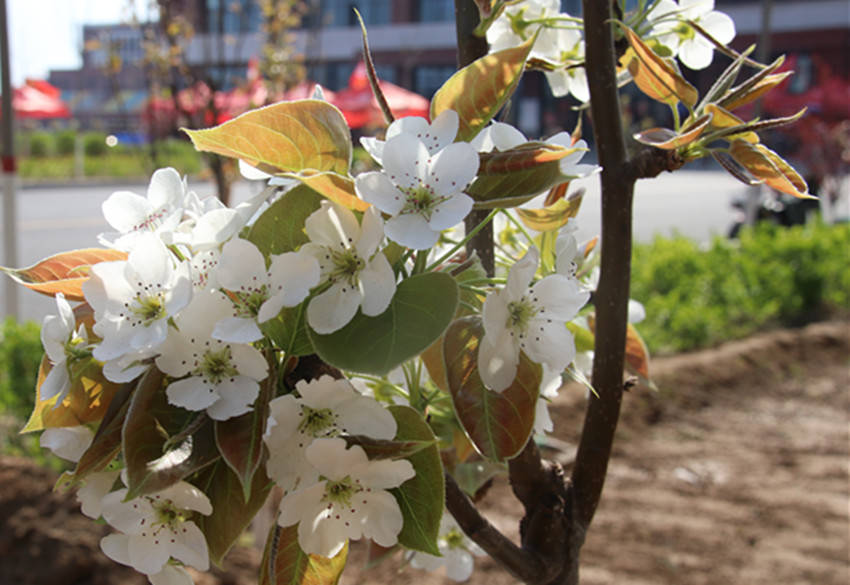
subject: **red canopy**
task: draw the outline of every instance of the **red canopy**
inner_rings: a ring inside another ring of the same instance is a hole
[[[67,106],[60,98],[60,90],[45,81],[28,79],[23,87],[13,89],[12,106],[16,117],[34,119],[59,118],[68,118],[72,114]]]
[[[355,69],[349,79],[349,87],[337,92],[334,98],[328,100],[341,110],[351,128],[357,128],[369,125],[383,125],[383,115],[370,87],[364,62],[360,62]],[[429,100],[417,94],[392,83],[379,80],[379,86],[384,95],[391,110],[396,118],[408,116],[416,116],[427,117],[430,109]]]

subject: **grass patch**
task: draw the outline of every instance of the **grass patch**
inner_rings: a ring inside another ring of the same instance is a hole
[[[645,304],[647,319],[637,326],[653,353],[670,353],[712,346],[724,341],[744,337],[761,330],[785,326],[797,326],[830,316],[850,314],[850,225],[827,226],[819,223],[788,228],[766,225],[743,231],[739,242],[718,238],[706,249],[683,237],[658,238],[650,244],[636,245],[633,263],[631,296]]]

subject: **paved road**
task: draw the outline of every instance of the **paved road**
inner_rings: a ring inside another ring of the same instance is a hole
[[[635,236],[640,241],[648,241],[656,234],[671,235],[675,230],[698,241],[708,241],[713,234],[723,234],[731,221],[729,199],[747,188],[721,171],[682,171],[638,183],[637,187]],[[97,245],[96,234],[109,229],[100,212],[101,203],[115,190],[126,189],[142,194],[146,189],[145,185],[131,186],[81,186],[21,189],[18,193],[19,266],[26,266],[57,252]],[[597,180],[583,180],[587,194],[578,218],[581,237],[590,237],[599,231],[599,192]],[[53,301],[40,295],[20,289],[20,318],[42,321],[43,315],[54,310]],[[258,183],[243,182],[236,185],[234,195],[236,201],[242,200],[261,187]],[[213,194],[212,184],[202,183],[189,185],[202,195]],[[0,286],[0,296],[5,294],[5,288]],[[4,257],[0,243],[0,258]]]

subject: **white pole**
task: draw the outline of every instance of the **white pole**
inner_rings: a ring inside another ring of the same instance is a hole
[[[9,65],[8,24],[7,19],[6,0],[0,0],[0,90],[2,92],[2,149],[3,201],[3,235],[4,255],[3,264],[8,267],[17,268],[18,262],[16,220],[16,163],[14,155],[13,132],[14,115],[12,109],[12,92]],[[4,309],[7,316],[18,318],[18,287],[10,278],[4,278],[5,298]]]

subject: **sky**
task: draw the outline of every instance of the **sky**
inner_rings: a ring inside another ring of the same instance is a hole
[[[148,0],[7,0],[12,83],[16,86],[22,84],[27,77],[45,79],[50,69],[74,69],[81,65],[80,53],[83,24],[107,24],[127,21],[132,5],[143,19],[147,13]]]

